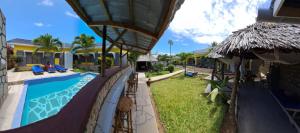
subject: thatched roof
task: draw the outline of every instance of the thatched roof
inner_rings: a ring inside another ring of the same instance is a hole
[[[216,45],[218,46],[213,47],[213,49],[209,52],[207,56],[210,58],[215,58],[213,59],[219,58],[223,58],[224,56],[220,54],[219,54],[215,51],[219,48],[217,47],[220,47],[220,45]]]
[[[212,51],[218,54],[231,56],[234,55],[248,54],[255,50],[271,51],[275,49],[285,50],[292,51],[300,51],[300,25],[294,24],[275,23],[263,22],[258,22],[243,29],[236,31],[219,44],[220,46],[217,47]]]

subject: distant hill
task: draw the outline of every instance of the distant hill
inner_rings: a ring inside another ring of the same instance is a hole
[[[192,51],[192,53],[201,54],[207,54],[208,53],[210,48],[205,48],[207,49],[203,49]]]

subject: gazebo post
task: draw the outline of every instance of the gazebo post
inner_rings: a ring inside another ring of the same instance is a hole
[[[106,25],[103,26],[102,35],[102,54],[101,69],[101,76],[104,77],[105,77],[105,71],[106,63],[105,65],[106,61],[106,41],[107,29]]]
[[[214,80],[214,77],[216,69],[216,65],[217,59],[214,59],[214,64],[212,73],[211,78],[211,80]]]
[[[122,67],[122,55],[123,57],[122,52],[123,48],[123,44],[121,44],[120,49],[119,62],[120,67]]]
[[[229,119],[232,125],[233,123],[235,130],[235,131],[232,132],[236,132],[237,127],[236,114],[236,98],[238,91],[240,76],[240,69],[239,69],[241,65],[243,58],[243,57],[241,54],[240,59],[235,69],[236,73],[235,74],[234,86],[231,93],[230,102],[229,110],[228,111],[229,115]]]
[[[224,80],[224,68],[225,70],[224,66],[225,68],[225,63],[222,62],[221,67],[221,79]]]

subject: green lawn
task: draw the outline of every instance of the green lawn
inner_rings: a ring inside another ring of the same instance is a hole
[[[145,73],[146,77],[148,78],[157,76],[167,74],[169,74],[169,71],[164,70],[160,72],[150,72],[150,71]],[[175,67],[174,72],[182,69],[176,68]]]
[[[197,133],[219,133],[219,129],[224,115],[225,106],[221,105],[218,106],[213,103],[209,103],[206,97],[207,96],[203,96],[204,89],[206,88],[207,82],[198,77],[193,78],[185,77],[181,75],[151,84],[151,89],[154,99],[157,108],[159,113],[160,118],[165,127],[167,132],[172,133],[190,133],[188,132]]]

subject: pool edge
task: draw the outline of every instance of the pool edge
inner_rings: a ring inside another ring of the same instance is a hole
[[[34,82],[38,81],[39,80],[45,80],[57,78],[62,77],[70,77],[78,75],[89,74],[97,74],[95,73],[87,72],[85,73],[75,73],[66,75],[56,76],[50,77],[40,78],[25,80],[24,83],[23,92],[22,90],[21,94],[16,110],[14,114],[12,123],[11,128],[12,129],[16,128],[21,127],[22,118],[24,106],[27,92],[28,84]]]

